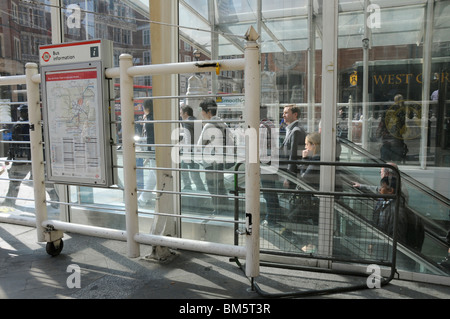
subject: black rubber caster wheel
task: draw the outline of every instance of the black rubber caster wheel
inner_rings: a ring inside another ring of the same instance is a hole
[[[63,248],[63,241],[61,238],[60,240],[53,242],[47,242],[46,247],[46,252],[53,257],[56,256],[58,256],[61,252]]]

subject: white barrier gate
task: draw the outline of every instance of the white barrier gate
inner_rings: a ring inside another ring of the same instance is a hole
[[[245,246],[221,244],[202,241],[139,233],[137,196],[136,192],[137,186],[135,169],[136,163],[135,143],[133,139],[134,133],[133,77],[169,74],[215,72],[218,65],[222,71],[245,70],[245,110],[244,114],[245,128],[256,133],[255,139],[259,137],[260,83],[260,74],[259,47],[256,42],[259,36],[251,26],[245,36],[246,42],[244,58],[227,60],[190,62],[140,66],[133,66],[131,55],[121,54],[119,68],[106,69],[107,78],[120,78],[120,83],[123,147],[124,192],[126,212],[126,231],[76,224],[54,220],[48,220],[46,202],[45,179],[39,86],[41,79],[36,63],[27,63],[25,76],[0,77],[0,85],[26,84],[29,110],[30,136],[35,205],[35,218],[4,214],[0,215],[0,222],[20,224],[37,227],[37,242],[46,242],[56,250],[61,249],[63,244],[62,237],[64,231],[116,240],[126,240],[128,258],[140,257],[139,244],[144,244],[189,250],[233,257],[246,258],[246,275],[253,278],[259,275],[260,179],[259,143],[246,143],[245,174],[246,191],[245,196],[246,227],[245,232]]]

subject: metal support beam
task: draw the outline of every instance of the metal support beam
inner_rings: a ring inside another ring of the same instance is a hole
[[[37,242],[44,242],[45,238],[44,233],[45,229],[41,226],[41,222],[47,219],[46,195],[45,182],[45,174],[43,152],[41,121],[42,117],[41,115],[39,83],[33,81],[33,76],[38,75],[38,66],[34,63],[26,63],[26,81],[29,119],[30,127],[30,142],[32,165],[33,182],[34,187],[33,187],[35,202],[35,209],[37,233]]]
[[[425,170],[427,166],[427,151],[429,146],[428,143],[429,113],[430,93],[431,71],[432,45],[433,41],[434,17],[434,0],[428,0],[425,21],[425,30],[423,50],[423,68],[422,101],[421,136],[419,155],[420,167]]]
[[[167,25],[153,24],[150,29],[152,42],[159,44],[150,46],[153,64],[175,63],[178,59],[178,29]],[[178,11],[178,1],[174,0],[166,1],[150,0],[150,20],[163,22],[173,26],[177,23]],[[176,73],[153,75],[152,81],[153,85],[153,96],[174,96],[178,91],[178,78]],[[179,119],[179,105],[177,99],[159,99],[153,101],[153,112],[155,121],[174,120]],[[181,227],[177,223],[177,219],[164,216],[156,215],[150,230],[151,235],[176,236]],[[177,171],[168,171],[156,170],[156,190],[179,191],[179,175]],[[164,145],[169,145],[174,142],[170,133],[175,131],[180,126],[176,123],[161,123],[154,123],[154,130],[155,144]],[[162,193],[156,193],[155,212],[170,211],[180,213],[180,198]],[[156,167],[176,168],[179,158],[172,158],[171,148],[155,147],[155,159]],[[165,246],[157,249],[152,249],[152,253],[148,256],[157,259],[165,258],[170,252]]]
[[[245,198],[245,209],[247,221],[246,244],[247,249],[246,260],[246,274],[250,277],[255,277],[259,275],[260,220],[260,172],[259,149],[260,102],[261,64],[259,58],[260,56],[259,47],[256,41],[259,37],[255,30],[251,27],[247,33],[247,42],[245,50],[245,109],[244,113],[245,127],[248,134],[246,134],[246,142],[245,183],[246,187]]]
[[[315,70],[316,70],[315,66],[316,58],[315,60],[316,48],[315,42],[316,28],[316,20],[314,15],[313,0],[309,0],[308,7],[308,40],[309,44],[308,51],[308,64],[307,91],[308,113],[308,131],[310,132],[314,131],[315,119]]]
[[[370,40],[369,33],[370,31],[367,24],[367,21],[369,17],[368,8],[370,0],[365,0],[364,5],[364,37],[362,41],[363,51],[363,86],[362,107],[363,105],[362,113],[363,117],[362,130],[362,146],[364,149],[368,149],[368,125],[367,125],[369,117],[368,103],[369,101],[368,95],[369,73],[369,58]],[[348,130],[348,134],[352,134],[353,127],[351,125]],[[351,113],[348,114],[351,116]]]
[[[331,162],[335,161],[336,151],[336,118],[337,114],[336,110],[337,100],[337,74],[338,70],[337,59],[338,37],[338,0],[333,0],[326,3],[323,7],[323,40],[322,73],[322,122],[321,145],[321,161]],[[331,255],[332,249],[333,227],[332,211],[326,209],[327,206],[333,207],[333,203],[327,203],[325,198],[321,198],[319,222],[318,255]],[[335,181],[335,166],[321,166],[320,185],[320,191],[329,192],[334,191]],[[329,265],[320,265],[324,267]],[[325,260],[324,263],[329,263]]]
[[[62,16],[61,11],[62,5],[62,1],[60,0],[51,0],[51,24],[52,44],[56,44],[63,43],[64,41],[64,32]]]
[[[128,257],[138,257],[140,254],[139,244],[134,240],[134,236],[138,233],[138,218],[137,195],[136,168],[136,157],[134,136],[135,132],[134,115],[133,84],[133,78],[128,75],[128,70],[133,64],[131,55],[123,53],[120,57],[120,92],[121,102],[122,132],[123,164],[124,186],[124,195],[126,211],[127,248]]]

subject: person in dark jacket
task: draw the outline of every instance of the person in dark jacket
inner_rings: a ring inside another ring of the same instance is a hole
[[[271,151],[276,147],[275,143],[275,139],[278,138],[275,133],[275,125],[268,117],[268,108],[265,104],[260,107],[260,149],[260,156],[261,162],[268,162],[277,153]],[[272,191],[262,191],[262,193],[266,203],[266,213],[262,223],[265,227],[270,224],[274,224],[282,218],[283,210],[276,192]],[[270,171],[265,171],[262,167],[261,172],[261,187],[264,189],[275,189],[278,178],[277,174],[271,174]]]
[[[154,122],[146,122],[142,124],[142,129],[141,136],[144,140],[144,144],[148,144],[145,150],[150,151],[154,150],[154,146],[149,145],[155,144],[154,131]],[[154,121],[153,108],[153,100],[147,99],[144,103],[144,114],[141,121]],[[154,170],[150,169],[144,181],[144,186],[145,190],[154,190],[156,187],[156,174]],[[138,198],[138,203],[144,205],[148,205],[155,196],[153,192],[142,192]],[[143,163],[144,166],[155,167],[156,165],[154,158],[147,157]]]
[[[305,148],[302,153],[302,159],[309,161],[320,161],[320,153],[321,137],[320,133],[314,132],[307,135],[305,139]],[[300,177],[301,179],[317,189],[318,189],[320,180],[320,165],[308,164],[310,165],[300,165]]]
[[[397,203],[397,198],[382,198],[378,199],[373,212],[372,219],[373,225],[391,237],[393,237],[394,229],[394,220]],[[397,242],[406,243],[407,224],[405,208],[404,198],[400,197],[400,199],[397,226]],[[397,178],[392,176],[386,176],[381,179],[380,184],[379,193],[383,195],[390,194],[395,194],[397,182]],[[369,245],[369,253],[373,253],[373,245]]]
[[[290,210],[288,214],[288,220],[295,222],[305,222],[316,225],[318,224],[319,214],[319,199],[311,194],[302,194],[295,194],[291,201]],[[320,161],[320,151],[321,137],[320,133],[314,132],[307,135],[305,139],[305,147],[302,153],[302,159],[306,161]],[[316,189],[319,189],[320,179],[320,165],[306,164],[307,163],[299,165],[299,179],[300,179]]]
[[[406,111],[405,100],[401,94],[397,94],[394,98],[394,104],[383,114],[377,130],[377,137],[381,138],[380,157],[383,161],[405,162],[408,152],[408,148],[404,140],[404,136],[403,135],[405,130],[406,124],[405,125]]]
[[[302,159],[302,152],[304,148],[305,144],[306,132],[301,126],[298,120],[300,116],[300,110],[297,106],[293,105],[287,105],[283,111],[283,117],[284,121],[287,125],[286,130],[286,135],[280,149],[280,156],[282,160],[296,161]],[[287,166],[287,171],[295,176],[298,174],[298,164],[294,163],[289,163]],[[284,188],[295,188],[295,183],[290,182],[289,180],[284,180]]]
[[[12,161],[11,167],[9,168],[8,173],[10,180],[9,187],[3,205],[14,206],[16,202],[16,199],[19,193],[20,186],[25,177],[31,172],[32,166],[31,168],[30,131],[30,126],[28,122],[28,106],[24,104],[18,107],[19,118],[16,124],[13,125],[12,130],[12,138],[15,143],[11,143],[8,154],[7,161]],[[52,201],[59,201],[59,198],[53,186],[46,186],[46,190]],[[58,208],[60,204],[56,203],[51,203],[52,208]],[[32,178],[30,173],[30,179]]]

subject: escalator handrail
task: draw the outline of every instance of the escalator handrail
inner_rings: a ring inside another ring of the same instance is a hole
[[[309,193],[319,195],[334,195],[338,196],[342,195],[347,196],[359,196],[369,197],[375,199],[381,196],[378,194],[372,194],[360,192],[353,193],[343,192],[322,192],[315,189],[297,177],[281,169],[278,174],[282,177],[289,179],[302,187],[302,191],[290,189],[284,189],[280,192],[287,193]],[[338,162],[308,161],[302,160],[300,161],[280,161],[280,164],[303,164],[326,165],[338,167],[348,167],[352,166],[363,167],[385,167],[393,170],[398,174],[400,174],[399,169],[389,164],[383,162],[377,163],[360,163]],[[434,267],[440,271],[444,271],[437,265],[437,263],[422,253],[404,245],[404,244],[396,241],[395,243],[396,247],[403,251],[413,255],[420,259],[422,263],[427,263],[429,267]],[[354,217],[364,223],[370,224],[370,222],[358,214],[351,208],[337,201],[340,207],[344,209]],[[445,245],[444,241],[432,232],[426,229],[427,235],[438,241],[440,245]],[[401,182],[402,176],[400,175],[400,177],[396,192],[397,194],[401,186]],[[239,181],[235,180],[236,184],[235,186],[241,191],[245,192],[245,188],[237,186]],[[279,192],[281,190],[260,188],[262,190]],[[389,198],[397,196],[393,195],[384,194],[383,197]],[[423,217],[425,221],[433,225],[426,217]],[[413,214],[417,214],[422,217],[422,215],[413,210]],[[401,246],[397,246],[398,243]]]
[[[425,193],[441,203],[445,206],[450,209],[450,199],[430,188],[419,181],[413,178],[404,172],[400,172],[400,177],[404,180],[410,185],[418,188]],[[386,162],[376,157],[372,154],[366,150],[354,143],[346,139],[338,138],[338,142],[345,144],[349,148],[377,164],[385,164]]]

